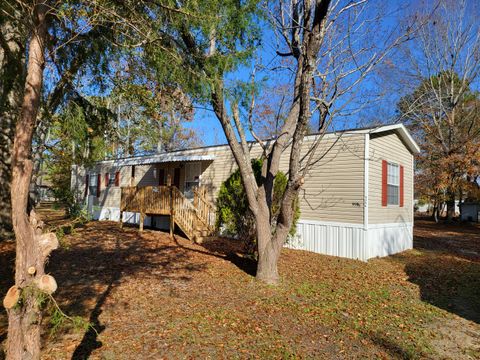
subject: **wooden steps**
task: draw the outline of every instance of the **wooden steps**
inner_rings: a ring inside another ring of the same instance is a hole
[[[215,230],[215,209],[213,205],[206,200],[204,191],[197,189],[194,192],[194,198],[193,203],[189,200],[174,186],[148,186],[144,187],[128,187],[122,188],[120,213],[120,220],[124,211],[140,212],[140,230],[143,230],[143,220],[146,215],[169,215],[171,220],[170,223],[170,231],[173,236],[173,228],[175,224],[183,231],[190,240],[197,242],[201,242],[204,238],[212,235]]]

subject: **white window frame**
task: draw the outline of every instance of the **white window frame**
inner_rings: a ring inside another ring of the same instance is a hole
[[[396,163],[391,162],[387,162],[387,206],[397,207],[400,206],[400,165]],[[397,191],[396,202],[393,202],[394,199],[391,198],[389,189],[392,187],[396,187]],[[396,177],[393,173],[392,169],[396,169]]]
[[[188,198],[193,198],[193,188],[198,187],[201,185],[202,162],[192,162],[190,163],[186,163],[185,167],[184,190],[184,195]]]
[[[88,194],[88,195],[97,196],[98,196],[97,192],[98,186],[98,174],[96,173],[90,173],[89,175]],[[93,188],[96,190],[92,191],[92,189]]]
[[[116,171],[109,171],[109,176],[108,180],[109,180],[107,185],[108,187],[113,186],[115,186],[115,179]]]
[[[89,186],[97,186],[98,184],[97,185],[98,179],[98,174],[96,173],[90,173],[89,176]]]

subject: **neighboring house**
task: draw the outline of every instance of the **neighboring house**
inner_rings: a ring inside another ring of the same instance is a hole
[[[31,192],[31,196],[35,197],[39,201],[55,201],[55,196],[53,190],[53,185],[47,175],[43,174],[37,177],[36,186],[31,186],[30,190]]]
[[[434,203],[432,202],[419,205],[419,200],[415,199],[414,202],[414,206],[415,204],[416,211],[419,215],[426,214],[431,214],[433,211],[434,207]],[[439,214],[441,216],[447,216],[447,205],[445,202],[440,205],[440,209]],[[455,200],[454,215],[457,216],[460,214],[460,207],[461,205],[459,200]]]
[[[287,247],[361,260],[390,255],[413,247],[413,174],[414,154],[419,152],[419,148],[403,125],[396,124],[372,128],[351,130],[326,134],[314,156],[314,160],[300,193],[300,205],[301,213],[295,237],[289,240]],[[226,144],[172,152],[154,155],[103,161],[88,169],[73,167],[72,172],[72,188],[76,189],[79,198],[86,199],[90,211],[96,219],[107,219],[126,222],[147,224],[168,229],[170,218],[183,230],[186,225],[179,222],[187,212],[170,217],[158,204],[168,203],[168,182],[175,186],[174,202],[187,205],[191,212],[204,214],[206,206],[200,210],[194,208],[205,202],[214,202],[221,184],[237,167],[230,149]],[[195,197],[193,205],[184,199],[193,199],[193,191],[198,185],[205,189],[203,196]],[[252,158],[258,157],[262,154],[259,144],[250,142]],[[318,135],[310,135],[305,138],[304,147],[305,155]],[[287,171],[288,148],[281,159],[281,170]],[[139,201],[148,199],[150,209],[140,209]],[[203,216],[204,222],[209,223],[208,216]]]
[[[425,203],[419,201],[421,200],[415,199],[414,200],[414,207],[416,212],[420,214],[426,214],[431,212],[433,208],[433,204],[429,202]]]
[[[480,222],[480,203],[478,202],[465,202],[460,204],[460,219],[463,221],[476,222]]]

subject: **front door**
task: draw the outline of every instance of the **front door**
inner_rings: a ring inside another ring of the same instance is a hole
[[[158,184],[159,186],[163,186],[166,185],[165,174],[165,170],[164,168],[160,168],[159,170],[158,168],[158,175],[159,173],[158,180]]]
[[[173,185],[180,189],[180,168],[175,168],[174,170]]]

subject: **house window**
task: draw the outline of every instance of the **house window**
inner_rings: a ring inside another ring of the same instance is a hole
[[[193,199],[194,195],[193,190],[200,185],[201,166],[201,162],[192,162],[186,164],[185,179],[184,194],[188,199]]]
[[[111,186],[115,185],[115,172],[110,172],[109,174],[108,172],[107,179],[108,179],[107,186]]]
[[[399,205],[400,180],[399,167],[398,164],[388,163],[387,182],[387,205]]]
[[[93,173],[89,175],[89,195],[96,196],[97,196],[97,191],[98,185],[97,180],[98,182],[98,178],[97,174]]]

